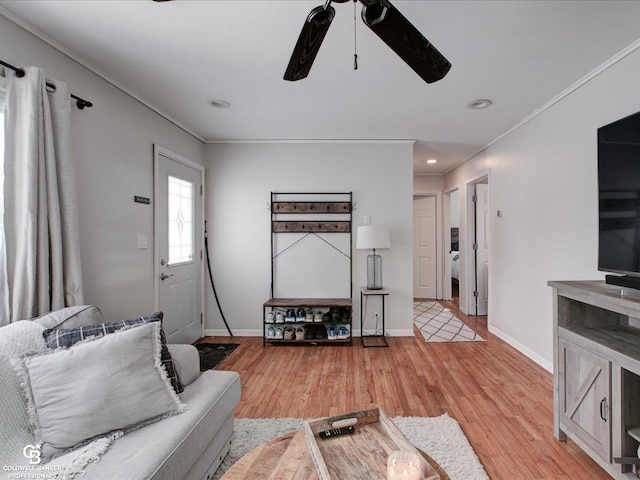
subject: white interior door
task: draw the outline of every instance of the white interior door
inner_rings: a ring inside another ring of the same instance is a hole
[[[157,308],[164,312],[163,327],[169,343],[192,343],[202,337],[203,327],[203,234],[202,230],[203,208],[202,192],[203,178],[203,168],[156,145],[155,150],[155,270],[156,276]]]
[[[452,300],[451,261],[451,213],[451,198],[450,194],[445,194],[443,197],[443,236],[444,252],[443,261],[443,283],[442,298],[445,300]]]
[[[437,298],[436,280],[437,276],[436,214],[436,196],[415,197],[413,204],[414,218],[414,298],[428,298],[433,299]]]
[[[489,210],[490,206],[489,199],[489,184],[476,184],[476,238],[477,248],[476,252],[477,284],[477,315],[488,315],[488,289],[489,257],[490,219]]]

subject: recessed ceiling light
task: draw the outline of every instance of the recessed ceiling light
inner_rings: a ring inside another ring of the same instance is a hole
[[[214,99],[216,100],[211,100],[210,103],[213,107],[220,108],[228,108],[230,107],[230,103],[224,100],[218,99]]]
[[[437,160],[436,159],[429,159],[425,162],[429,164],[433,164],[437,163]]]
[[[473,109],[482,109],[487,108],[492,105],[492,101],[488,99],[477,99],[472,101],[467,104],[468,108]]]

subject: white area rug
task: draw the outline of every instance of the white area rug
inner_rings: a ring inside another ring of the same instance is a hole
[[[437,302],[415,302],[413,308],[414,318],[414,322],[424,337],[426,342],[453,342],[476,341],[484,341],[484,339],[477,334],[470,328],[455,316],[450,310],[445,308]]]
[[[445,470],[452,480],[489,480],[488,476],[456,420],[445,414],[439,417],[430,418],[418,417],[396,417],[392,420],[404,434],[415,446],[428,454]],[[304,419],[235,419],[235,426],[236,439],[232,444],[230,452],[212,479],[219,479],[229,467],[254,448],[267,441],[290,432],[303,429]]]

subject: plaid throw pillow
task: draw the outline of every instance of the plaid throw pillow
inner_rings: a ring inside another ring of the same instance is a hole
[[[100,337],[129,326],[154,322],[162,322],[163,312],[157,312],[152,314],[132,319],[109,323],[105,323],[71,329],[47,329],[43,331],[44,338],[48,347],[52,349],[63,347],[67,348],[82,340],[91,337]],[[166,345],[166,338],[162,327],[160,331],[162,347],[161,352],[161,362],[176,393],[182,393],[184,388],[178,377],[174,362]]]

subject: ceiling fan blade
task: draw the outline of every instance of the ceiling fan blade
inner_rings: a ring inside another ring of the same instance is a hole
[[[365,24],[375,33],[423,79],[428,83],[433,83],[443,78],[451,67],[451,63],[387,0],[360,0],[363,4],[362,17]]]
[[[308,16],[305,22],[297,42],[295,46],[284,76],[284,80],[296,81],[307,77],[324,38],[330,26],[335,14],[334,8],[329,5],[326,9],[324,6],[319,6],[313,9]]]

